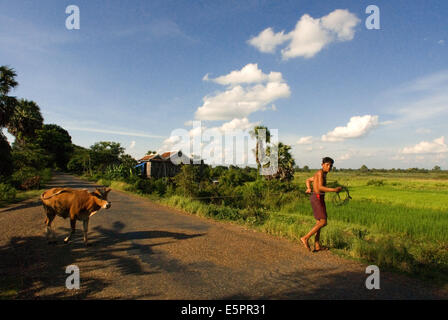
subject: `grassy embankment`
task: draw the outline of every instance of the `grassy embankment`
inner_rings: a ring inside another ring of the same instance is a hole
[[[52,174],[51,169],[45,169],[39,172],[40,180],[40,184],[39,189],[35,189],[25,190],[16,189],[9,184],[5,184],[0,182],[0,208],[8,206],[8,205],[16,203],[40,196],[40,195],[45,189],[45,185],[51,180]]]

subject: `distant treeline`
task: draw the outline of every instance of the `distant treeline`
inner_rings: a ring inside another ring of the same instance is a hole
[[[376,173],[374,172],[383,173],[418,173],[441,172],[448,172],[448,170],[442,170],[440,166],[436,166],[431,169],[417,168],[418,167],[405,169],[397,168],[388,169],[380,168],[382,169],[372,168],[368,168],[364,165],[358,169],[348,168],[339,168],[333,167],[332,171],[337,172],[363,172]],[[297,166],[294,169],[295,172],[308,172],[317,170],[319,169],[310,169],[307,165],[301,168]]]

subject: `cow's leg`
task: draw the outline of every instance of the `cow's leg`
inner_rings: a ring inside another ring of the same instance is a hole
[[[52,230],[51,224],[55,217],[55,215],[49,214],[47,211],[47,217],[45,221],[46,229],[46,231],[45,229],[47,241],[50,245],[50,243],[55,243],[56,241],[55,233],[54,230]]]
[[[83,221],[83,225],[84,241],[85,245],[87,245],[88,239],[88,235],[87,237],[88,229],[89,219],[88,217],[84,220]]]
[[[69,235],[64,239],[64,243],[68,243],[69,242],[71,237],[75,231],[76,225],[76,218],[70,218],[70,222],[71,228]]]

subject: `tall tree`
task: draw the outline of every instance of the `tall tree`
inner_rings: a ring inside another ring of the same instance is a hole
[[[256,139],[256,144],[255,155],[257,166],[258,172],[260,172],[261,165],[259,157],[259,151],[261,151],[261,154],[266,154],[262,144],[260,144],[260,139],[261,139],[263,135],[263,131],[265,135],[265,140],[266,144],[270,143],[271,134],[267,127],[263,126],[257,126],[252,130],[250,132],[251,137]]]
[[[36,137],[35,131],[42,128],[43,122],[43,118],[41,114],[39,106],[35,102],[24,99],[20,99],[7,125],[8,131],[16,137],[16,142],[21,145],[25,144],[28,138],[29,140]]]
[[[11,148],[7,140],[2,131],[3,128],[7,126],[17,103],[16,98],[8,96],[11,89],[15,88],[18,84],[15,78],[17,76],[14,69],[4,66],[0,66],[0,177],[6,177],[12,174],[13,167],[11,153]]]
[[[67,164],[69,161],[72,153],[74,149],[72,142],[71,137],[67,131],[61,127],[55,124],[44,124],[41,129],[36,130],[36,143],[47,152],[50,157],[50,160],[52,164],[63,170],[67,169]]]
[[[291,181],[294,177],[294,171],[295,161],[292,156],[290,152],[291,146],[279,142],[278,144],[273,147],[278,153],[278,171],[272,176],[282,181]]]
[[[14,79],[17,75],[14,69],[7,66],[0,66],[0,95],[7,95],[12,88],[16,87],[19,83]]]
[[[124,153],[124,149],[119,143],[106,141],[100,141],[91,146],[90,151],[90,156],[91,160],[92,168],[104,171],[105,168],[111,165],[118,165],[121,163],[120,158]]]

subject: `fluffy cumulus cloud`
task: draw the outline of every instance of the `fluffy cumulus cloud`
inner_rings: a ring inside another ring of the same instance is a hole
[[[226,75],[214,79],[210,79],[207,74],[204,78],[205,81],[212,81],[222,85],[226,86],[226,90],[217,93],[203,98],[203,105],[198,108],[195,114],[196,120],[230,120],[236,118],[244,118],[253,113],[260,110],[266,110],[269,105],[274,101],[281,98],[285,98],[290,96],[290,89],[287,83],[283,79],[281,73],[277,72],[264,73],[259,69],[257,64],[248,64],[240,70],[233,71]]]
[[[310,58],[314,56],[324,48],[331,43],[339,41],[349,41],[353,39],[355,34],[355,27],[359,24],[360,20],[352,13],[347,10],[338,9],[323,17],[319,18],[314,18],[307,14],[303,15],[297,23],[294,30],[286,34],[282,31],[278,33],[274,33],[272,28],[267,28],[258,35],[248,40],[249,44],[255,47],[262,52],[270,53],[274,53],[277,47],[285,43],[289,43],[286,47],[282,49],[282,57],[286,60],[292,58],[299,57]]]
[[[440,136],[442,137],[435,139],[431,142],[423,141],[414,146],[410,147],[405,147],[401,152],[401,153],[406,154],[425,154],[444,153],[448,152],[448,147],[444,140],[444,136]]]
[[[342,161],[351,159],[352,155],[349,153],[345,153],[345,154],[338,156],[337,159],[338,160]]]
[[[283,30],[278,33],[274,33],[273,29],[269,27],[261,32],[259,35],[248,40],[248,43],[260,50],[261,52],[268,53],[275,53],[276,47],[291,39],[290,35],[285,35]]]
[[[258,122],[256,123],[252,123],[246,118],[238,119],[236,118],[231,121],[223,124],[219,128],[222,132],[238,130],[247,131],[245,130],[250,130],[259,124]]]
[[[296,143],[300,145],[311,144],[312,142],[312,136],[307,136],[305,137],[301,137]]]
[[[227,75],[221,76],[214,79],[209,79],[208,74],[202,80],[208,81],[212,81],[219,84],[224,85],[228,85],[232,86],[242,84],[258,83],[267,82],[283,82],[282,75],[280,72],[270,72],[269,74],[265,74],[259,69],[257,64],[251,64],[253,63],[245,65],[241,70],[236,70],[231,72]]]
[[[337,127],[333,130],[322,136],[322,141],[326,141],[330,142],[337,141],[342,141],[346,139],[350,139],[357,138],[361,137],[365,135],[374,128],[378,126],[378,116],[374,115],[366,115],[362,116],[357,116],[351,117],[347,125],[342,127]]]

